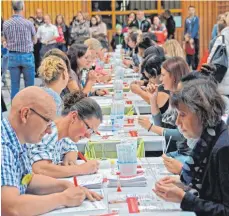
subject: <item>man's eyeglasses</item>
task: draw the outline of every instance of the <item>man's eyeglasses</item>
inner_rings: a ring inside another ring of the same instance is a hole
[[[41,118],[49,124],[47,125],[51,124],[52,120],[47,118],[40,114],[32,108],[29,108],[29,109]]]
[[[87,123],[86,123],[84,119],[80,117],[80,118],[84,123],[86,126],[87,130],[89,134],[94,134],[96,132],[91,128],[90,127]]]

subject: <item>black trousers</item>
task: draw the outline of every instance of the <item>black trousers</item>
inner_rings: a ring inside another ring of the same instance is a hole
[[[191,69],[196,70],[197,69],[199,62],[199,39],[194,39],[195,50],[194,59],[193,68]]]
[[[40,65],[40,55],[41,43],[40,42],[36,42],[38,43],[34,45],[34,51],[35,65],[35,69],[36,75],[38,73],[37,70]]]

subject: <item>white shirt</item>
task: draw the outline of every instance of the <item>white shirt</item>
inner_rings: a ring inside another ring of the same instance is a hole
[[[59,35],[58,30],[56,26],[51,24],[48,25],[46,24],[43,25],[38,28],[37,34],[37,38],[40,39],[41,43],[46,43],[46,41],[48,41],[50,42],[47,44],[53,44],[57,42],[54,40],[50,41],[49,40],[53,38],[54,37],[58,37]]]

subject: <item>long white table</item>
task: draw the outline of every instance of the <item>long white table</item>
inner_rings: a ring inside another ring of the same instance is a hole
[[[92,215],[97,215],[110,213],[114,209],[119,211],[119,215],[122,216],[130,215],[143,216],[153,216],[151,215],[158,216],[195,216],[195,214],[191,212],[173,211],[162,211],[144,212],[136,214],[130,214],[128,210],[128,207],[126,203],[109,205],[108,202],[108,196],[111,197],[114,195],[119,194],[134,194],[132,193],[138,194],[147,193],[151,192],[157,178],[161,177],[165,175],[164,170],[160,165],[162,165],[161,158],[144,158],[140,160],[139,161],[143,168],[148,169],[152,169],[148,167],[150,163],[152,167],[158,165],[159,165],[159,169],[154,169],[154,173],[146,174],[147,180],[147,187],[132,187],[130,188],[126,187],[122,187],[122,192],[118,192],[117,193],[116,188],[108,188],[104,185],[103,189],[104,195],[103,203],[107,206],[107,208],[103,210],[93,211],[79,212],[65,213],[55,213],[55,211],[52,212],[44,215],[51,216],[71,216]],[[111,171],[110,170],[106,165],[110,163],[106,161],[101,161],[101,167],[98,173],[102,173],[106,178],[107,173]],[[156,177],[154,176],[157,175]],[[166,206],[166,201],[165,204]]]
[[[112,132],[112,128],[110,122],[110,116],[104,116],[104,118],[103,122],[98,129],[102,136],[105,135],[109,134],[113,134],[116,136],[111,139],[101,139],[99,135],[94,135],[89,139],[91,140],[87,139],[80,140],[77,144],[78,150],[82,152],[85,152],[85,147],[89,141],[94,142],[95,144],[95,148],[99,150],[100,149],[102,144],[104,148],[106,151],[116,151],[116,145],[120,143],[123,139],[127,138],[131,138],[129,134],[127,133],[132,130],[139,132],[138,133],[138,138],[142,138],[144,142],[145,150],[146,151],[162,151],[164,147],[165,141],[164,137],[158,135],[151,132],[149,132],[137,124],[137,116],[125,116],[124,119],[124,124],[123,133],[119,132],[117,134]],[[134,124],[131,126],[128,125],[127,122],[128,119],[134,119]],[[146,117],[151,118],[150,115],[143,115]]]

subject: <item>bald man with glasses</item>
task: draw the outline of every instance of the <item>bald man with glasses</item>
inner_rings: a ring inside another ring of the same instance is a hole
[[[84,188],[80,187],[75,187],[71,182],[58,180],[45,176],[32,173],[32,169],[31,164],[28,158],[27,149],[24,143],[36,143],[40,142],[43,136],[51,133],[51,124],[55,117],[56,113],[56,106],[54,101],[51,96],[42,89],[34,86],[26,88],[18,93],[14,98],[12,102],[12,106],[9,115],[7,119],[3,119],[1,123],[1,186],[1,215],[13,216],[16,215],[39,215],[60,207],[68,207],[80,205],[87,196],[91,201],[102,199],[99,195]]]

